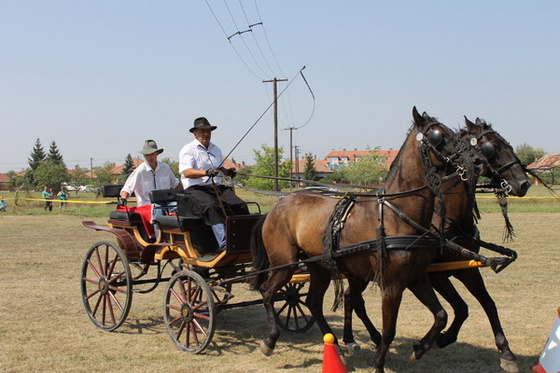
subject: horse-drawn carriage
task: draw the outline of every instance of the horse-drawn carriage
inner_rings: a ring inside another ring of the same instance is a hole
[[[202,352],[211,341],[214,333],[216,316],[221,310],[261,303],[262,300],[233,303],[232,285],[247,282],[250,273],[251,257],[249,242],[251,232],[255,223],[261,216],[259,204],[251,203],[255,212],[248,215],[228,216],[226,220],[227,244],[225,250],[221,251],[210,227],[204,225],[203,221],[189,215],[187,196],[176,190],[157,190],[150,193],[151,202],[158,206],[176,205],[176,213],[174,208],[160,207],[165,213],[154,218],[157,235],[150,237],[151,223],[143,214],[125,206],[111,212],[106,225],[99,225],[91,221],[83,221],[85,227],[114,234],[117,242],[101,241],[92,245],[87,252],[82,266],[81,289],[83,304],[90,319],[100,329],[111,331],[119,327],[126,319],[131,307],[133,294],[150,292],[163,282],[167,282],[163,312],[165,326],[170,337],[180,350],[195,353]],[[304,291],[307,277],[304,273],[299,273],[278,293],[276,318],[279,326],[289,331],[302,332],[310,328],[314,321],[303,304]],[[118,197],[122,185],[108,185],[102,188],[103,197]]]
[[[335,198],[315,190],[292,193],[284,198],[262,219],[260,214],[227,217],[227,248],[224,252],[208,253],[217,247],[210,230],[184,212],[181,194],[176,195],[178,210],[176,215],[167,215],[155,218],[160,232],[155,240],[147,240],[142,233],[142,220],[128,213],[112,212],[107,227],[84,221],[86,227],[111,232],[117,237],[118,246],[107,242],[96,243],[88,251],[82,269],[82,294],[86,311],[93,322],[102,329],[115,330],[127,317],[133,292],[151,291],[163,280],[168,281],[164,304],[164,321],[169,334],[179,349],[197,353],[207,346],[213,336],[215,315],[221,309],[249,304],[263,303],[267,312],[268,335],[261,343],[262,353],[271,354],[279,336],[277,326],[294,331],[306,331],[315,321],[324,334],[332,332],[322,312],[324,294],[332,280],[347,279],[349,292],[348,310],[354,308],[377,346],[374,361],[375,372],[383,372],[386,354],[395,334],[397,316],[404,289],[409,288],[434,315],[434,325],[414,349],[412,359],[419,359],[436,342],[441,348],[454,341],[466,315],[458,313],[463,301],[448,280],[449,275],[457,276],[483,305],[491,323],[503,365],[515,366],[515,358],[502,331],[497,312],[477,270],[456,272],[456,269],[488,265],[499,270],[517,258],[513,251],[476,238],[476,205],[474,194],[477,176],[485,176],[512,194],[524,196],[530,184],[523,168],[509,144],[487,124],[467,122],[468,129],[459,135],[425,113],[421,115],[413,108],[414,122],[386,180],[385,187],[373,193]],[[361,293],[369,281],[376,281],[382,292],[383,327],[380,334],[367,317]],[[238,305],[230,304],[231,284],[249,280],[263,294],[263,300]],[[457,313],[449,330],[443,333],[448,316],[434,293],[435,287],[452,305]],[[506,256],[488,259],[478,254],[482,246]],[[174,272],[170,279],[162,279],[162,266],[171,265]],[[143,280],[151,266],[157,266],[157,277],[152,280]],[[442,276],[429,278],[428,273],[436,268],[432,263],[435,257]],[[165,203],[173,199],[168,191],[152,201]],[[148,290],[139,290],[134,287],[149,283],[154,284]],[[310,273],[297,274],[303,264]],[[345,342],[353,340],[345,328]],[[304,294],[303,289],[308,280],[310,289]],[[476,260],[456,263],[457,258]]]

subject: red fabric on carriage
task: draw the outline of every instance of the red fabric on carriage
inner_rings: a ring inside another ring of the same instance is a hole
[[[136,206],[131,207],[127,206],[117,206],[117,211],[132,212],[138,213],[141,217],[143,225],[148,236],[154,236],[154,229],[151,223],[152,219],[152,207],[151,203],[146,205],[140,206],[136,207]]]

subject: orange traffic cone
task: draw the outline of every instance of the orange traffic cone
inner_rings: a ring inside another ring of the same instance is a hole
[[[334,335],[328,333],[323,336],[324,347],[322,373],[347,373],[347,370],[340,356],[334,343]]]
[[[558,315],[550,333],[548,340],[541,354],[538,365],[534,366],[532,370],[537,373],[556,373],[560,372],[560,308],[557,309]]]

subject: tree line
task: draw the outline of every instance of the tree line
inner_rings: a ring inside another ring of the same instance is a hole
[[[132,157],[129,153],[125,158],[123,170],[120,175],[114,175],[112,171],[116,163],[107,162],[103,165],[90,170],[77,166],[69,172],[55,141],[51,143],[47,153],[38,137],[28,159],[29,168],[22,174],[17,174],[13,171],[6,173],[10,178],[11,188],[18,190],[41,190],[45,187],[59,190],[64,186],[72,187],[78,193],[80,186],[87,185],[93,190],[99,193],[101,186],[114,183],[122,184],[135,168]],[[368,154],[359,161],[350,163],[336,167],[331,174],[325,177],[322,181],[331,182],[347,183],[366,186],[378,186],[384,179],[388,171],[382,166],[384,158],[378,154],[379,148],[369,149]],[[275,163],[274,148],[262,144],[261,149],[254,150],[254,166],[242,165],[239,169],[238,175],[235,181],[250,189],[265,190],[274,190],[274,179],[260,178],[252,176],[274,176]],[[527,144],[523,144],[516,147],[515,152],[522,164],[527,165],[531,163],[545,155],[545,150],[538,148],[534,148]],[[300,178],[304,180],[316,181],[318,177],[315,168],[315,157],[311,154],[304,154],[304,168]],[[292,162],[283,159],[284,150],[280,147],[278,156],[279,162],[279,178],[296,178],[291,174]],[[179,179],[178,162],[164,157],[161,161],[167,163]],[[291,182],[287,180],[279,180],[280,189],[289,187]]]

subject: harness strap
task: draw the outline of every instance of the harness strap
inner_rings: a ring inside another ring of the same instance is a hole
[[[339,275],[340,273],[337,262],[334,258],[334,252],[338,251],[340,240],[340,235],[349,214],[355,203],[355,197],[351,196],[344,196],[336,205],[328,221],[323,237],[323,261],[327,266],[335,283],[335,300],[332,309],[335,311],[342,301],[343,285]]]

